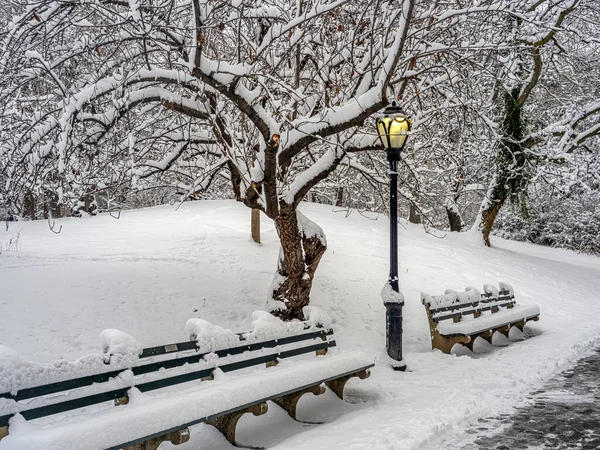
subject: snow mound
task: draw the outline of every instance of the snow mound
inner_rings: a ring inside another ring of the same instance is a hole
[[[393,290],[389,282],[386,282],[383,287],[381,291],[381,297],[384,304],[389,303],[393,303],[404,304],[405,302],[404,296],[401,292],[397,292]]]
[[[303,309],[303,313],[307,323],[311,326],[317,327],[330,328],[335,322],[328,313],[317,307],[313,306],[305,306]]]
[[[300,333],[305,329],[305,323],[300,321],[285,322],[266,311],[254,311],[252,314],[252,330],[246,335],[246,339],[260,341],[267,340],[271,340]]]
[[[499,294],[499,290],[494,285],[486,284],[485,284],[483,288],[485,293],[487,294],[491,294],[493,297],[497,297]]]
[[[186,323],[185,329],[191,340],[196,340],[200,352],[210,352],[216,350],[232,347],[239,345],[240,337],[232,331],[213,324],[205,320],[198,318],[191,318]]]
[[[509,292],[510,294],[514,296],[514,289],[512,285],[506,282],[500,281],[499,284],[500,290],[504,290]]]
[[[128,334],[116,329],[106,329],[101,332],[100,337],[102,344],[102,350],[104,354],[108,356],[107,362],[111,360],[114,356],[120,361],[136,362],[143,349],[141,344]]]

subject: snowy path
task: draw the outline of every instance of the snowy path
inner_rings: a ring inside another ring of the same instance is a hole
[[[405,309],[405,354],[411,372],[399,374],[380,364],[369,380],[349,383],[351,398],[358,403],[350,405],[320,397],[305,400],[309,418],[325,416],[327,424],[317,426],[294,423],[274,407],[268,417],[249,418],[242,426],[241,442],[281,449],[424,449],[477,423],[478,418],[513,412],[521,399],[600,341],[600,258],[495,239],[496,248],[486,249],[465,235],[448,235],[444,239],[427,234],[418,226],[406,225],[400,228],[400,284],[407,301]],[[78,357],[100,350],[99,332],[106,328],[120,328],[147,346],[185,338],[184,323],[193,316],[239,331],[249,328],[251,311],[263,308],[277,258],[278,243],[274,227],[263,219],[263,246],[249,241],[249,212],[244,206],[226,201],[184,203],[178,211],[168,206],[123,213],[118,221],[108,216],[86,219],[64,219],[56,222],[64,226],[60,235],[51,234],[45,222],[11,224],[9,231],[0,230],[0,343],[39,361]],[[369,219],[354,212],[349,216],[324,205],[302,204],[302,211],[324,229],[330,244],[315,278],[312,301],[338,321],[334,326],[340,349],[358,349],[377,357],[385,346],[384,310],[379,294],[388,272],[388,231],[385,217]],[[536,337],[502,348],[479,347],[481,354],[456,357],[431,351],[426,316],[419,299],[421,290],[435,295],[449,288],[478,287],[503,280],[513,283],[519,303],[536,302],[541,308],[541,320],[528,329]],[[194,448],[230,448],[210,427],[201,426],[195,431]]]
[[[459,450],[507,450],[519,448],[526,448],[544,450],[568,450],[572,449],[597,450],[600,446],[600,349],[595,349],[590,355],[582,359],[572,368],[548,382],[525,400],[526,406],[520,408],[514,416],[482,418],[477,426],[466,430],[466,436],[442,442],[435,450],[441,450],[450,448]]]

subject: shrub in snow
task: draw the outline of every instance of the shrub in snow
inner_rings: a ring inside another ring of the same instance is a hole
[[[531,208],[529,212],[529,217],[525,218],[516,211],[508,209],[497,219],[495,234],[503,238],[529,242],[546,246],[569,249],[585,253],[600,255],[600,192],[592,192],[585,195],[575,195],[553,200],[552,204],[543,206],[539,209]]]

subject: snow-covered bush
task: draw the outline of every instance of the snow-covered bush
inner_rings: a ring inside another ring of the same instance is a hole
[[[570,249],[581,252],[600,255],[600,190],[585,195],[571,196],[554,200],[552,204],[536,209],[534,204],[530,209],[529,217],[525,218],[512,208],[507,209],[497,220],[497,228],[495,234],[505,238],[526,241],[546,246]]]

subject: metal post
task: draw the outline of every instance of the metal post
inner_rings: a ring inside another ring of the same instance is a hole
[[[398,149],[388,149],[387,153],[387,157],[390,167],[390,266],[389,283],[393,291],[399,293],[398,264],[398,227],[397,223],[398,219],[397,206],[397,186],[398,174],[397,169],[400,152]],[[385,303],[386,309],[386,346],[389,357],[398,363],[392,365],[394,370],[406,371],[406,366],[403,361],[402,348],[402,314],[403,300],[399,301],[396,298],[395,301],[389,301]],[[399,294],[397,297],[402,298]]]
[[[399,292],[398,269],[398,258],[397,221],[398,217],[397,208],[397,176],[398,178],[397,167],[399,151],[392,149],[388,151],[388,159],[390,167],[390,244],[390,270],[389,281],[392,288],[395,292]]]

